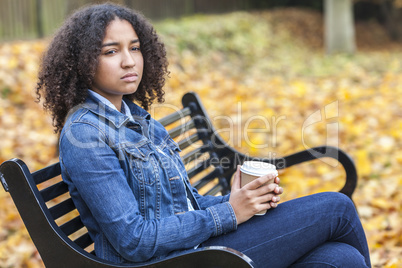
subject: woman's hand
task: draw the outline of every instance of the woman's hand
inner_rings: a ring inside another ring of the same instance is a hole
[[[234,176],[229,202],[233,208],[237,219],[237,223],[240,224],[246,221],[260,211],[277,207],[277,203],[281,200],[279,195],[283,193],[283,188],[279,186],[279,178],[271,174],[260,177],[240,188],[240,166],[237,166],[237,170]],[[263,185],[273,179],[275,181],[266,185]]]

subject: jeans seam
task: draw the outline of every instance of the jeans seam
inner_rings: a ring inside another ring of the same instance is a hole
[[[344,217],[343,219],[347,221],[347,226],[348,224],[351,228],[353,233],[356,238],[357,242],[358,240],[359,245],[362,250],[364,249],[364,247],[361,242],[359,236],[358,236],[356,231],[355,230],[356,228],[352,225],[350,220],[348,218]],[[343,238],[345,235],[341,237],[336,239],[335,241],[339,241],[339,239]],[[361,253],[362,257],[363,255],[364,261],[365,263],[366,261],[366,260],[363,254]],[[360,252],[358,249],[357,250]]]
[[[241,251],[244,253],[255,248],[260,246],[264,244],[270,243],[275,240],[279,239],[285,236],[292,234],[296,232],[300,232],[299,231],[310,227],[313,225],[310,225],[306,226],[306,227],[295,230],[289,233],[287,233],[281,236],[275,237],[275,238],[264,242],[254,246],[247,249]]]
[[[346,215],[346,210],[347,206],[344,206],[344,210],[342,216],[341,218],[340,216],[340,220],[345,220],[349,226],[350,226],[352,231],[358,242],[361,250],[364,250],[364,243],[362,244],[358,235],[357,235],[358,233],[356,231],[356,227],[351,224],[352,221]],[[346,235],[344,235],[341,237],[336,239],[336,241],[340,241],[338,240],[342,238]],[[364,253],[361,253],[363,257],[365,262],[366,262],[366,260],[363,254]],[[332,233],[331,231],[331,235],[333,235]],[[359,249],[358,251],[360,252]],[[364,230],[363,231],[364,233]]]
[[[301,264],[300,262],[295,265],[294,266],[296,267],[300,264],[300,265],[313,264],[324,264],[329,266],[332,267],[338,268],[338,266],[333,265],[329,263],[317,261],[310,261],[306,262],[302,262]],[[293,265],[291,266],[293,267]]]

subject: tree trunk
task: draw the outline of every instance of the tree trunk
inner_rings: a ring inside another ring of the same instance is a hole
[[[37,0],[36,3],[36,21],[37,37],[39,38],[43,38],[44,36],[43,19],[43,5],[42,0]]]
[[[402,8],[399,8],[395,6],[395,1],[391,0],[386,0],[388,1],[383,1],[381,4],[381,10],[383,14],[385,21],[385,26],[389,35],[393,41],[402,41]]]
[[[325,12],[325,44],[327,53],[331,54],[336,52],[347,53],[351,54],[355,52],[356,47],[355,42],[355,35],[353,13],[353,5],[352,0],[325,0],[325,4],[324,8]]]

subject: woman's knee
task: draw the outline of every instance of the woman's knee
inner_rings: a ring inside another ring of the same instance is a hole
[[[338,192],[322,192],[315,195],[320,196],[320,198],[332,204],[335,204],[340,203],[340,204],[349,206],[350,205],[354,206],[353,202],[352,201],[349,197],[342,193]]]
[[[317,194],[322,203],[320,204],[323,206],[328,206],[333,210],[337,210],[338,208],[343,211],[347,210],[351,210],[351,212],[356,212],[356,210],[355,206],[353,202],[349,197],[342,193],[336,192],[323,192],[325,193],[321,193]]]

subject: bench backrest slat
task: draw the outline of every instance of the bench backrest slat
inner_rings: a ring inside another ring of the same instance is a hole
[[[215,168],[214,170],[206,175],[201,179],[197,181],[192,184],[196,189],[200,189],[210,182],[211,181],[216,178],[220,175],[221,175],[222,171],[219,169]]]
[[[186,107],[178,111],[168,115],[158,120],[162,125],[166,127],[167,126],[187,116],[191,115],[191,111],[190,107]]]
[[[37,185],[48,180],[60,175],[61,171],[59,163],[56,163],[52,165],[34,172],[32,174],[34,180]]]
[[[183,150],[187,148],[191,145],[200,140],[200,139],[197,133],[195,133],[190,136],[185,138],[185,139],[179,141],[178,144],[180,149]]]
[[[214,186],[209,190],[204,194],[206,195],[215,195],[222,191],[223,189],[222,185],[218,184]]]
[[[194,166],[190,169],[187,172],[188,176],[190,179],[192,178],[203,171],[210,166],[210,159],[206,159],[201,162],[197,162],[195,166]]]
[[[88,247],[93,244],[93,242],[88,233],[86,233],[73,241],[79,246],[84,249]]]
[[[49,208],[49,210],[54,220],[56,220],[63,216],[72,211],[76,208],[71,198],[69,198]]]
[[[68,236],[74,233],[84,227],[84,225],[81,220],[79,216],[77,216],[71,220],[59,226],[64,233]]]
[[[183,161],[185,165],[199,158],[205,153],[208,151],[212,150],[211,149],[208,144],[203,144],[205,145],[199,146],[197,147],[190,152],[181,157]]]
[[[68,192],[68,188],[67,184],[62,181],[59,182],[40,191],[43,198],[45,202],[47,202],[59,196]]]
[[[168,132],[169,134],[173,139],[186,132],[190,130],[195,128],[195,123],[192,121],[194,120],[191,120],[187,122],[172,129]]]

